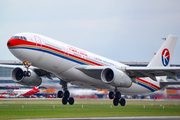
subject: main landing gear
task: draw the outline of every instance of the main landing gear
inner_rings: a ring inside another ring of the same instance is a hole
[[[30,66],[30,62],[28,61],[23,61],[23,65],[27,70],[28,71],[24,71],[23,74],[24,77],[30,77],[31,76],[31,72],[28,70]]]
[[[71,95],[70,94],[68,90],[67,89],[67,82],[66,82],[62,80],[61,79],[60,83],[62,86],[64,93],[62,91],[58,91],[58,98],[62,98],[62,104],[65,105],[67,104],[68,101],[70,105],[73,105],[74,103],[74,98],[69,96]]]
[[[121,97],[121,93],[119,91],[115,90],[115,95],[114,92],[110,91],[109,94],[109,99],[113,99],[113,102],[114,106],[117,106],[119,102],[121,106],[125,106],[126,102],[124,98]]]

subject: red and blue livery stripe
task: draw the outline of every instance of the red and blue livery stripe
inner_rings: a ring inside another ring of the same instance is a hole
[[[139,78],[136,78],[137,82],[137,84],[142,86],[148,89],[153,92],[161,89],[161,88],[151,83]]]
[[[8,44],[9,49],[27,49],[32,50],[39,51],[43,52],[48,53],[55,56],[60,57],[64,59],[69,60],[73,62],[75,62],[82,65],[90,65],[103,66],[103,65],[89,60],[79,57],[69,53],[65,52],[61,50],[59,50],[49,46],[40,44],[39,43],[35,43],[27,41],[16,39],[11,39],[10,42],[10,44]]]

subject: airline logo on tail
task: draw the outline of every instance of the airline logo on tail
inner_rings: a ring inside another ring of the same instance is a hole
[[[38,90],[38,86],[36,86],[32,89],[37,90]]]
[[[162,52],[162,62],[164,66],[167,66],[169,64],[170,58],[170,53],[168,49],[166,47]]]

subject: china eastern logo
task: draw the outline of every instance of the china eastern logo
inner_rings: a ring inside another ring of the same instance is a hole
[[[167,66],[169,64],[170,58],[170,53],[168,49],[166,47],[162,52],[162,62],[164,66]]]

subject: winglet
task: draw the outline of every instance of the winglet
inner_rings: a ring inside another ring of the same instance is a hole
[[[148,67],[166,67],[170,66],[171,61],[173,54],[176,44],[178,38],[172,35],[169,35],[165,42],[164,43],[158,51],[154,57],[148,65]]]

